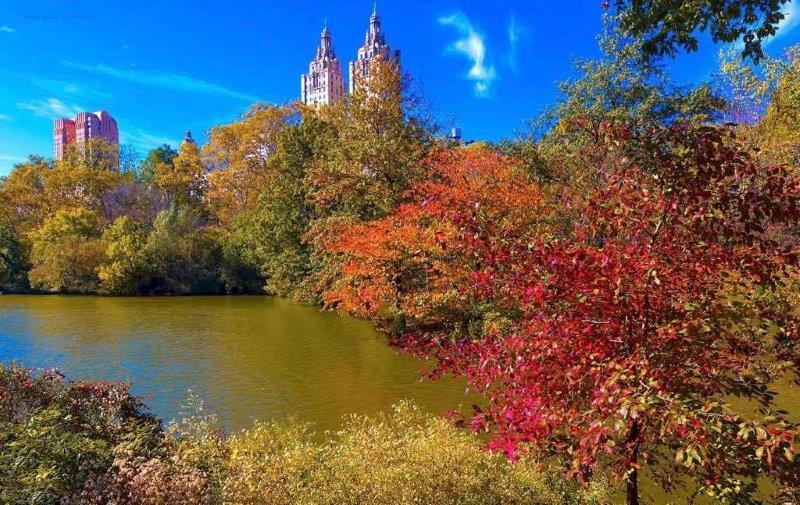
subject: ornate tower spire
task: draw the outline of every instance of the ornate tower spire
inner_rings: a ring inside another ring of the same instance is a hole
[[[349,89],[352,94],[356,87],[356,81],[368,78],[369,70],[372,60],[379,57],[386,61],[392,61],[398,65],[400,62],[400,51],[398,50],[393,52],[386,42],[384,34],[381,27],[381,19],[378,13],[377,4],[376,0],[373,5],[373,10],[369,22],[369,26],[365,36],[365,40],[363,45],[358,51],[356,60],[349,63]]]
[[[320,35],[320,41],[314,58],[309,65],[309,71],[301,76],[301,100],[308,105],[326,105],[338,102],[343,98],[345,92],[344,79],[339,61],[336,56],[331,33],[328,27],[327,17]]]

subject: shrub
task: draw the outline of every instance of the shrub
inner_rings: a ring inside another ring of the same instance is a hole
[[[313,433],[306,425],[294,423],[261,423],[232,437],[224,492],[225,502],[285,504],[304,503],[327,504],[508,504],[605,503],[608,498],[606,490],[599,486],[583,489],[565,482],[554,468],[530,461],[511,462],[501,455],[487,452],[474,434],[455,428],[449,420],[425,414],[409,403],[402,403],[390,413],[369,417],[350,416],[341,431],[328,436],[324,442],[314,442]]]
[[[0,503],[53,503],[77,501],[85,483],[105,474],[112,463],[116,452],[124,449],[132,454],[145,453],[160,443],[159,424],[128,391],[125,384],[69,382],[56,371],[36,371],[0,364]]]

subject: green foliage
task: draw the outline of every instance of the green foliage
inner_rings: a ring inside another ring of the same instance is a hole
[[[14,229],[10,226],[4,223],[0,222],[0,292],[17,289],[23,286],[24,280],[22,253],[18,237]]]
[[[177,151],[167,144],[165,144],[150,151],[147,156],[142,162],[139,169],[139,177],[145,184],[150,184],[155,183],[156,173],[164,171],[163,165],[173,166],[174,159],[178,155]]]
[[[135,294],[140,292],[146,278],[150,266],[145,248],[146,242],[146,236],[140,224],[126,215],[118,218],[105,229],[102,236],[102,241],[105,246],[105,261],[99,266],[98,273],[100,284],[99,289],[101,293],[112,294]]]
[[[202,219],[197,210],[191,208],[174,206],[161,212],[156,216],[145,246],[146,253],[153,265],[153,272],[148,291],[152,292],[178,294],[218,292],[220,288],[216,268],[221,258],[221,250],[217,236],[214,230],[202,227]]]
[[[46,219],[42,225],[31,234],[31,260],[32,266],[29,276],[31,285],[35,288],[53,292],[84,293],[96,291],[98,287],[97,267],[102,260],[103,249],[100,237],[100,223],[96,212],[81,207],[73,209],[62,209]]]
[[[545,133],[555,126],[555,135],[563,131],[569,122],[584,121],[597,129],[602,122],[644,124],[657,123],[670,123],[678,119],[699,122],[706,122],[716,117],[724,105],[723,101],[713,94],[708,85],[701,85],[694,89],[677,86],[670,78],[661,61],[644,58],[643,40],[624,35],[617,20],[609,16],[604,16],[604,30],[598,40],[603,57],[595,60],[578,60],[575,64],[576,78],[560,83],[561,99],[534,124]]]
[[[274,167],[268,176],[269,191],[262,192],[251,214],[242,214],[237,222],[237,226],[247,238],[247,243],[254,245],[253,255],[267,280],[267,290],[280,295],[308,298],[308,294],[304,293],[303,282],[310,272],[309,246],[304,239],[314,215],[309,188],[306,180],[310,163],[331,139],[334,132],[329,124],[310,116],[300,124],[289,127],[280,134]]]
[[[643,37],[643,49],[648,56],[676,55],[679,49],[696,51],[698,47],[698,32],[707,32],[714,42],[733,42],[741,38],[743,42],[742,56],[759,60],[763,55],[763,41],[775,34],[779,23],[784,17],[780,7],[792,0],[711,0],[696,2],[676,2],[672,0],[613,0],[614,4],[621,15],[623,29],[635,35]]]

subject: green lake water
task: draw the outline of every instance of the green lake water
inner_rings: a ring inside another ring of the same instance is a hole
[[[28,367],[56,367],[73,380],[126,380],[157,416],[167,421],[175,417],[186,402],[188,389],[197,394],[229,430],[251,425],[252,420],[292,417],[312,422],[321,430],[338,428],[344,415],[352,413],[366,414],[384,410],[403,399],[411,399],[434,414],[471,404],[463,383],[451,379],[436,381],[420,380],[422,367],[431,365],[398,353],[387,345],[386,337],[375,331],[370,323],[271,297],[216,297],[132,298],[49,296],[0,296],[0,362],[16,361]]]

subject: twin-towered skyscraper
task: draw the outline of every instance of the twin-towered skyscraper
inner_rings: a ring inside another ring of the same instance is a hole
[[[326,23],[321,34],[321,40],[315,56],[309,64],[309,71],[301,76],[301,101],[307,105],[327,105],[336,103],[342,100],[346,93],[344,78],[339,60],[336,56],[332,42],[331,35]],[[349,63],[349,89],[350,93],[354,92],[357,83],[368,77],[372,61],[378,57],[386,61],[392,61],[399,65],[400,61],[400,50],[393,52],[386,42],[384,34],[381,29],[381,21],[376,9],[373,9],[364,43],[358,50],[356,60]]]

